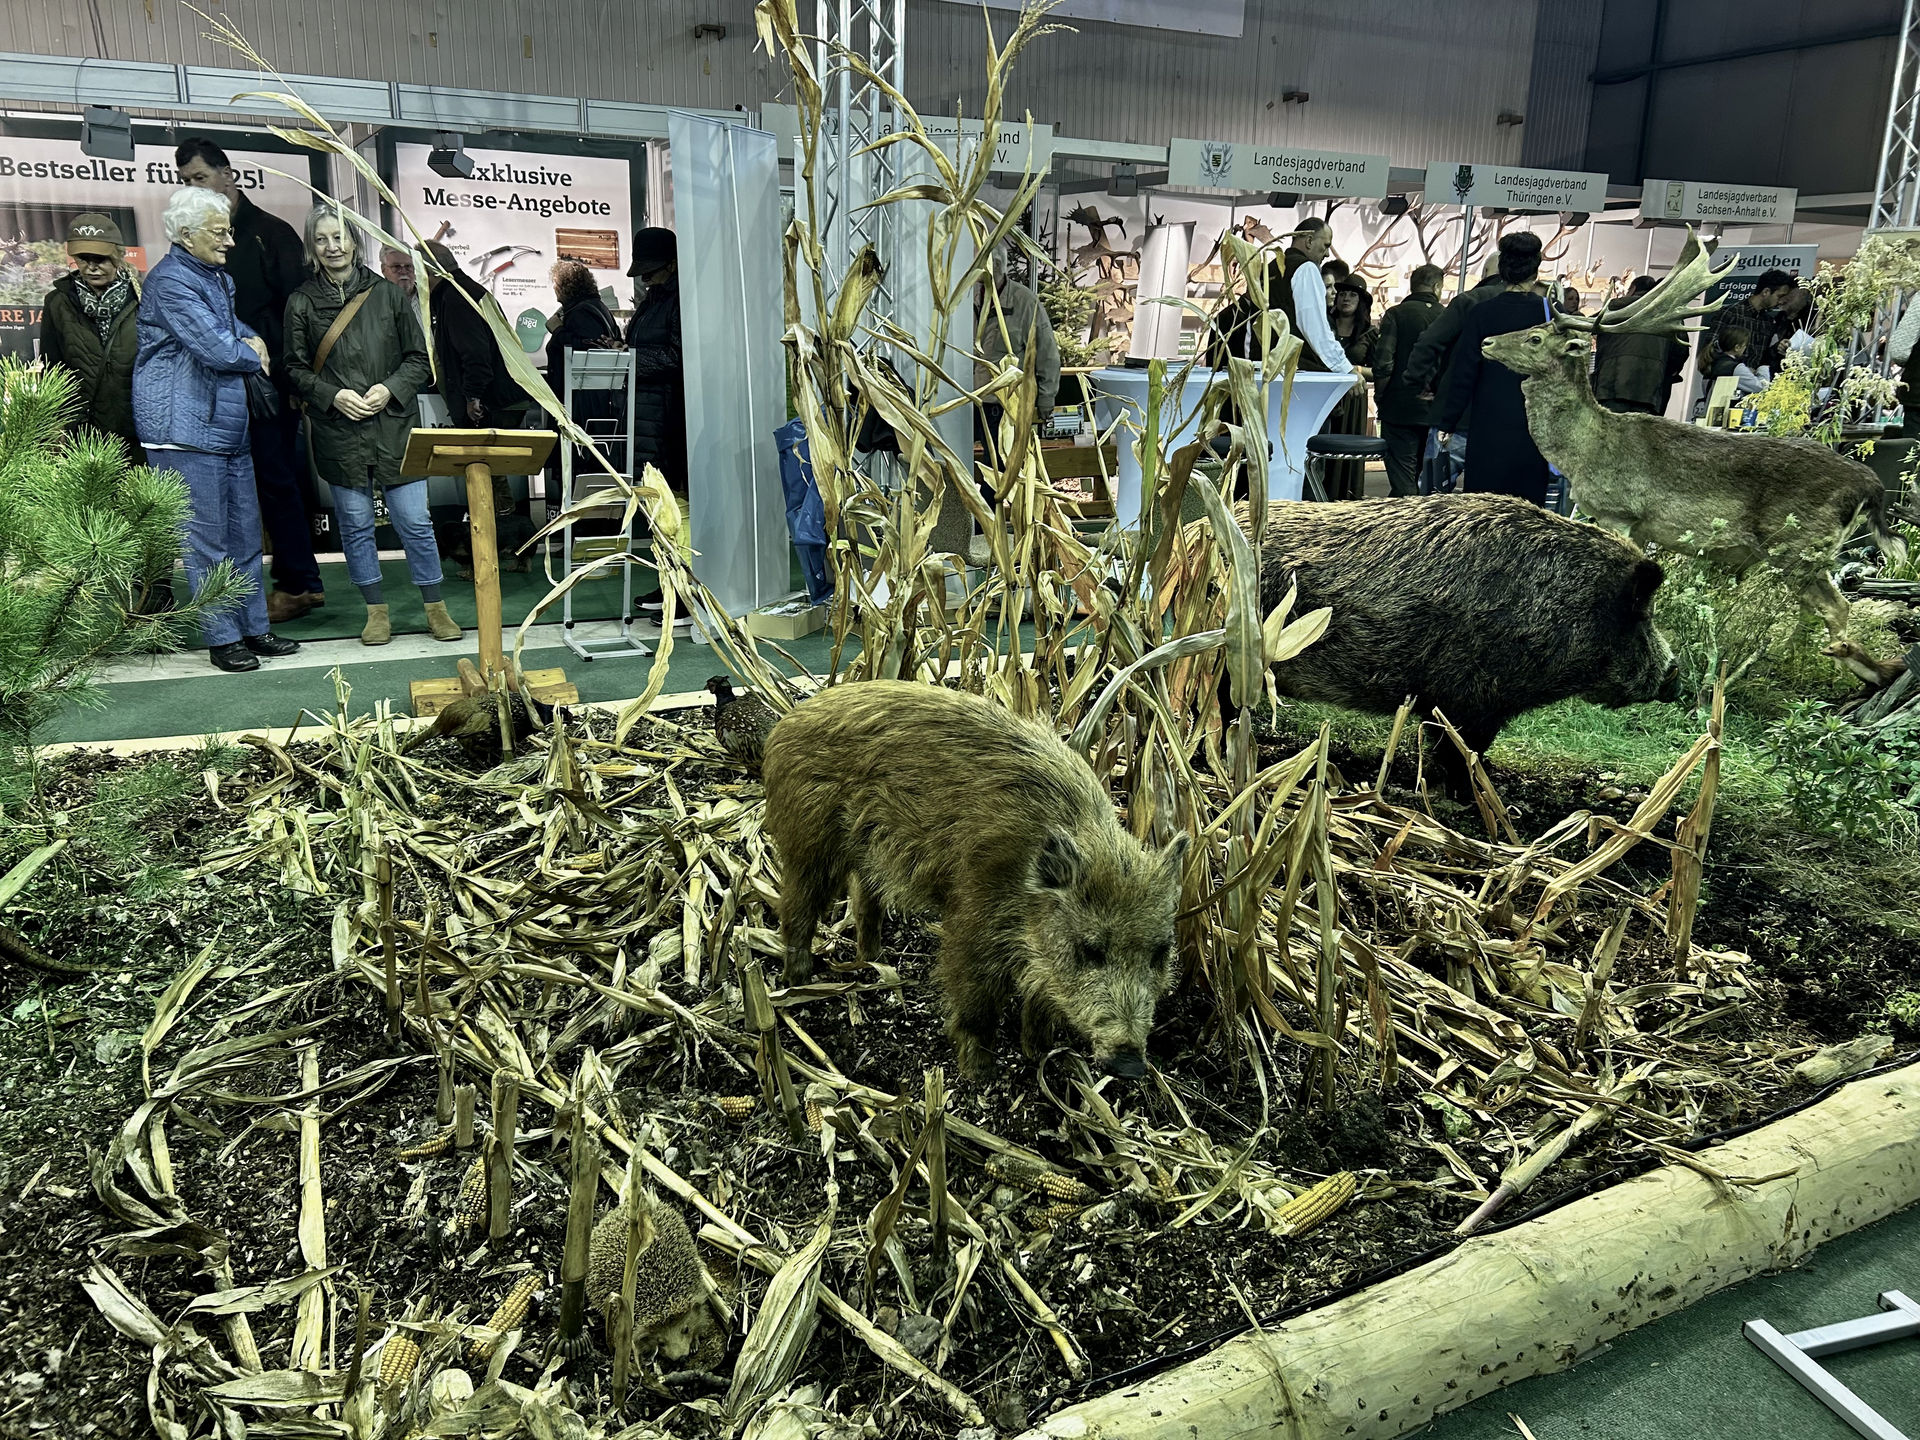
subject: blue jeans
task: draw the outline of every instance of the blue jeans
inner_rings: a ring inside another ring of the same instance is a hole
[[[225,559],[249,589],[244,597],[202,617],[201,638],[210,648],[233,643],[245,636],[264,636],[269,629],[262,577],[261,520],[250,454],[218,454],[187,450],[151,450],[148,459],[155,468],[177,471],[184,479],[190,496],[190,513],[181,548],[189,588],[197,592],[218,563]]]
[[[441,562],[429,516],[427,482],[423,479],[386,487],[385,496],[388,517],[405,550],[411,579],[418,586],[438,585],[442,579]],[[330,487],[349,576],[356,587],[379,583],[381,574],[375,537],[375,512],[372,494],[338,485]]]

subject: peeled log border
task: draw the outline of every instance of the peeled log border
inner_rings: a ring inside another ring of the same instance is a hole
[[[1812,1107],[1701,1153],[1700,1160],[1729,1176],[1766,1177],[1793,1168],[1791,1177],[1728,1189],[1687,1167],[1669,1164],[1506,1231],[1467,1240],[1449,1255],[1277,1326],[1231,1339],[1210,1354],[1135,1385],[1059,1411],[1020,1440],[1396,1440],[1435,1417],[1518,1380],[1567,1368],[1606,1341],[1752,1276],[1797,1262],[1826,1242],[1920,1201],[1920,1063],[1851,1084]]]

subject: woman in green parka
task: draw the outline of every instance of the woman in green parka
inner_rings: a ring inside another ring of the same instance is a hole
[[[412,298],[361,263],[359,235],[337,206],[324,202],[311,210],[305,225],[306,252],[314,274],[288,299],[285,361],[289,384],[306,409],[315,472],[331,489],[349,576],[367,603],[368,617],[361,638],[363,645],[386,644],[392,633],[375,540],[375,491],[384,492],[388,517],[403,543],[412,581],[420,588],[433,638],[453,642],[463,635],[441,598],[441,562],[428,514],[426,480],[401,478],[401,461],[415,421],[417,393],[428,384],[432,369]]]

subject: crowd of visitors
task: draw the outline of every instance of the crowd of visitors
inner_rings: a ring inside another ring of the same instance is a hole
[[[162,222],[170,248],[143,280],[127,260],[125,239],[112,216],[87,212],[71,221],[65,244],[71,267],[45,296],[39,357],[73,373],[79,422],[122,443],[132,460],[178,472],[191,504],[180,557],[192,591],[223,563],[244,581],[240,602],[203,618],[202,638],[217,669],[246,672],[300,647],[271,628],[326,603],[313,543],[307,477],[327,485],[349,577],[367,607],[361,642],[384,645],[394,633],[374,535],[382,523],[398,534],[433,637],[450,642],[463,637],[441,594],[442,562],[429,516],[426,480],[400,474],[422,391],[437,385],[454,425],[514,429],[533,419],[530,396],[514,381],[493,330],[475,308],[487,294],[442,243],[428,242],[418,255],[383,246],[377,274],[363,259],[363,231],[341,206],[324,200],[307,215],[304,237],[247,198],[223,149],[200,137],[179,145],[175,158],[183,186],[170,197]],[[624,336],[585,265],[562,261],[552,275],[559,308],[549,324],[548,379],[562,391],[566,349],[632,349],[637,381],[633,460],[659,466],[676,492],[687,488],[687,456],[675,237],[666,229],[637,232],[632,273],[645,287]],[[495,509],[504,533],[519,515],[506,477],[496,477]],[[421,326],[417,286],[426,276],[434,362]],[[271,537],[271,589],[263,572],[263,539]],[[165,591],[142,604],[172,604]],[[659,610],[658,591],[639,604]]]

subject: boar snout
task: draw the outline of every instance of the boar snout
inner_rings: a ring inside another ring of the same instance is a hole
[[[1106,1073],[1122,1079],[1139,1079],[1146,1074],[1145,1058],[1137,1052],[1118,1052],[1106,1058],[1103,1067]]]

